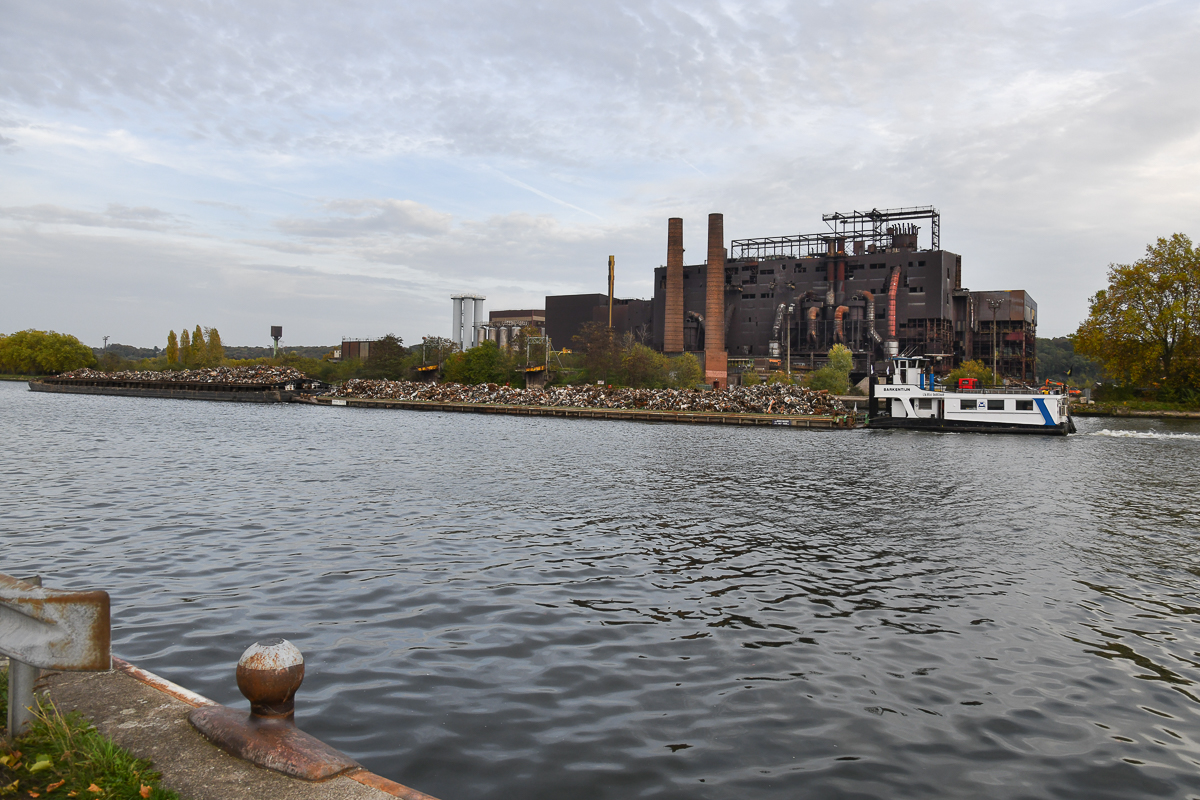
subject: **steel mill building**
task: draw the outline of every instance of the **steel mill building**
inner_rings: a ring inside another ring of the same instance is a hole
[[[669,355],[690,351],[701,357],[707,381],[725,387],[744,368],[805,370],[822,365],[829,349],[840,342],[853,352],[858,374],[882,365],[888,356],[905,353],[930,356],[943,374],[971,357],[992,363],[993,323],[1001,376],[1027,381],[1035,380],[1036,304],[1026,291],[972,292],[962,286],[962,257],[940,248],[940,213],[931,206],[822,215],[828,229],[815,234],[735,240],[725,250],[722,214],[709,214],[705,263],[683,264],[683,219],[668,220],[667,265],[655,269],[649,344]],[[928,222],[930,246],[922,248],[920,222]],[[556,327],[547,304],[547,327]]]

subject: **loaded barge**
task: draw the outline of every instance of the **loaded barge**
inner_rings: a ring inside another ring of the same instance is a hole
[[[1058,394],[1046,395],[1029,388],[991,387],[985,390],[957,391],[938,386],[927,359],[922,357],[893,357],[891,373],[887,376],[873,376],[869,383],[868,428],[927,430],[945,432],[1014,433],[1064,436],[1077,430],[1070,415],[1068,397]]]
[[[37,392],[110,395],[122,396],[261,403],[278,403],[289,402],[302,392],[312,392],[321,385],[295,370],[276,370],[274,375],[264,369],[242,368],[236,369],[206,370],[175,374],[175,379],[171,379],[171,373],[119,373],[111,375],[85,370],[29,381],[30,390]]]
[[[854,415],[795,415],[736,413],[704,411],[665,411],[637,409],[559,406],[544,406],[448,402],[319,396],[312,398],[298,398],[297,402],[307,402],[320,405],[450,412],[574,418],[610,419],[663,423],[771,426],[817,429],[847,429],[855,427]]]

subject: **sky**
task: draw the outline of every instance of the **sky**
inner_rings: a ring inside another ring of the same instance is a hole
[[[1178,0],[1139,2],[857,2],[507,2],[145,2],[0,0],[0,334],[33,327],[71,333],[89,344],[165,345],[168,329],[216,327],[227,345],[268,345],[270,325],[284,326],[284,345],[331,345],[346,337],[449,335],[452,293],[483,293],[488,310],[543,307],[545,294],[607,291],[607,256],[615,255],[617,296],[650,298],[653,268],[665,263],[667,218],[683,216],[686,264],[704,260],[707,213],[722,212],[727,239],[821,232],[823,213],[926,204],[940,209],[942,247],[963,257],[963,284],[971,289],[1028,289],[1039,306],[1039,336],[1066,336],[1078,326],[1110,263],[1130,263],[1159,237],[1181,232],[1200,240],[1200,4]]]

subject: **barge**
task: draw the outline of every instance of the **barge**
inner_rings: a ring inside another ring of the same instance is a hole
[[[855,427],[855,415],[793,415],[738,413],[703,411],[665,411],[619,408],[523,405],[339,397],[323,396],[297,398],[296,402],[305,402],[317,405],[488,414],[624,420],[661,423],[769,426],[815,429],[850,429]]]
[[[947,432],[1016,433],[1066,436],[1076,430],[1070,415],[1068,397],[1061,394],[1045,394],[1027,387],[994,387],[978,390],[950,390],[937,384],[926,357],[892,357],[890,375],[873,376],[869,382],[869,406],[867,427],[879,429],[903,429]]]
[[[318,382],[292,377],[273,382],[174,380],[150,380],[89,375],[85,377],[60,376],[40,378],[29,382],[30,390],[38,392],[83,394],[256,403],[287,403],[303,392],[310,392],[319,386]]]

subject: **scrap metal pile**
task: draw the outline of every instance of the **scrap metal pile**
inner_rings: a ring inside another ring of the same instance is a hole
[[[835,416],[850,413],[841,402],[824,391],[816,391],[801,387],[780,385],[759,385],[700,392],[687,389],[634,389],[597,386],[572,386],[524,389],[490,384],[471,385],[453,384],[433,384],[402,381],[352,379],[331,389],[328,394],[337,397],[454,403],[624,409],[745,414],[814,415]]]
[[[83,368],[61,374],[57,378],[96,380],[231,384],[271,385],[306,380],[303,373],[292,367],[258,365],[242,367],[221,367],[172,371],[124,371],[107,373],[87,368]]]

